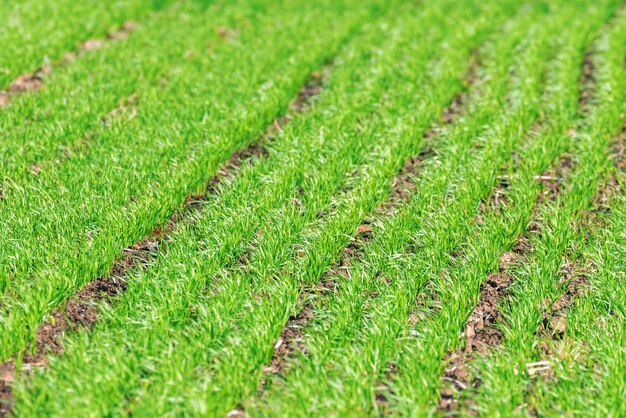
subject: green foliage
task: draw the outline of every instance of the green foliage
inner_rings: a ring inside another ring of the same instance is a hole
[[[626,197],[618,186],[601,214],[595,195],[613,179],[623,183],[625,174],[610,160],[612,142],[624,124],[626,85],[624,68],[626,17],[617,0],[479,1],[290,0],[67,2],[0,3],[0,86],[41,65],[43,55],[55,62],[85,39],[101,37],[127,19],[138,20],[137,28],[124,39],[111,40],[44,75],[40,91],[15,94],[0,116],[0,359],[17,362],[35,349],[38,328],[85,284],[107,275],[125,250],[174,217],[178,222],[148,264],[129,270],[126,290],[118,298],[98,304],[99,318],[93,329],[69,330],[62,339],[63,353],[52,355],[43,370],[20,370],[14,387],[16,416],[224,416],[237,407],[257,416],[303,416],[440,415],[439,398],[452,383],[442,379],[453,352],[465,349],[464,326],[481,297],[481,284],[498,269],[498,258],[524,238],[534,249],[508,270],[512,285],[498,302],[502,344],[468,358],[469,388],[456,393],[458,414],[510,415],[623,415],[625,343],[623,274]],[[540,332],[545,326],[546,301],[557,301],[567,290],[558,280],[567,260],[575,260],[588,274],[588,287],[566,310],[567,326],[557,339]],[[261,153],[243,162],[209,192],[204,187],[233,154],[251,143],[286,114]],[[542,180],[555,170],[564,155],[572,164],[559,176],[557,197],[547,199]],[[307,80],[322,76],[322,90],[304,103],[289,106]],[[277,345],[288,343],[298,347],[275,368]],[[193,213],[179,211],[187,199],[200,193],[207,194]],[[537,362],[549,363],[549,376],[536,376],[527,366]],[[396,177],[410,158],[418,158],[409,176]],[[286,327],[296,327],[300,341],[284,341]],[[398,198],[398,181],[411,184]],[[586,223],[588,213],[599,213],[596,223]],[[293,321],[305,309],[307,321]]]

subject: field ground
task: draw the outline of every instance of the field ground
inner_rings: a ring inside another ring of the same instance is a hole
[[[0,3],[0,417],[159,416],[626,416],[626,10],[619,0],[138,0],[24,0]]]

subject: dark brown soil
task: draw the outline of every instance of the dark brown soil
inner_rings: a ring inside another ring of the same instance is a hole
[[[153,232],[151,236],[124,251],[124,256],[113,267],[110,277],[101,278],[89,283],[84,287],[71,299],[66,302],[63,308],[55,309],[50,315],[50,319],[40,326],[36,333],[36,345],[33,353],[27,353],[23,359],[23,365],[30,367],[40,365],[46,365],[46,357],[49,353],[62,354],[62,346],[60,341],[65,332],[82,328],[92,328],[98,317],[97,303],[104,301],[109,301],[123,293],[126,289],[125,277],[129,271],[141,265],[145,265],[153,259],[160,244],[160,240],[157,236],[161,232]]]
[[[543,305],[544,309],[542,313],[543,321],[543,328],[542,332],[555,339],[561,339],[566,329],[567,323],[566,315],[575,299],[581,295],[588,289],[589,285],[588,273],[586,269],[577,263],[565,259],[561,267],[561,275],[559,282],[562,292],[556,300],[552,301],[545,301]]]
[[[306,354],[306,348],[303,342],[303,329],[314,316],[314,307],[313,301],[336,291],[336,284],[332,278],[333,274],[339,274],[347,278],[351,277],[350,269],[353,257],[357,257],[361,247],[371,240],[374,227],[367,222],[358,226],[354,236],[346,247],[338,263],[323,276],[328,279],[320,281],[316,286],[304,290],[299,297],[297,306],[301,306],[297,314],[290,317],[275,345],[274,352],[270,363],[265,369],[265,373],[281,374],[285,372],[287,361],[299,352]]]
[[[108,33],[107,40],[97,39],[86,40],[78,45],[77,52],[69,52],[65,53],[60,61],[54,64],[56,66],[64,65],[76,59],[77,53],[100,49],[105,46],[107,41],[126,38],[128,34],[135,29],[136,25],[133,21],[127,21],[121,25],[119,29]],[[53,70],[51,65],[46,65],[31,73],[26,73],[19,76],[9,85],[9,92],[12,94],[19,94],[25,92],[32,92],[37,91],[42,87],[43,81],[43,75],[49,73]],[[0,91],[0,108],[8,106],[10,101],[9,95]]]
[[[353,236],[345,248],[339,262],[330,270],[324,275],[331,278],[333,274],[338,274],[347,278],[351,278],[351,269],[353,260],[361,260],[363,247],[369,243],[373,237],[374,227],[371,223],[371,219],[366,219],[362,224],[358,226]]]
[[[42,84],[42,79],[39,75],[35,74],[25,74],[20,76],[16,79],[10,84],[10,93],[20,93],[28,91],[36,91],[40,89]]]
[[[44,367],[47,363],[47,355],[51,353],[58,354],[62,353],[61,337],[68,331],[80,328],[92,328],[98,316],[97,302],[108,301],[122,293],[126,288],[126,282],[120,278],[108,277],[90,283],[78,292],[75,297],[66,303],[64,311],[57,309],[52,312],[49,320],[39,327],[36,334],[36,344],[34,352],[25,354],[22,360],[22,372],[28,372],[34,369]],[[0,364],[0,417],[10,415],[13,398],[11,386],[17,375],[16,367],[12,360]]]
[[[493,347],[500,345],[503,337],[502,332],[494,326],[502,321],[501,315],[498,309],[498,305],[504,299],[513,280],[513,277],[508,272],[512,265],[516,263],[521,256],[513,252],[503,252],[499,259],[499,272],[487,275],[486,281],[481,286],[481,291],[479,299],[474,311],[470,316],[466,324],[464,334],[466,338],[465,352],[470,353],[475,352],[484,353]]]
[[[538,178],[542,186],[542,191],[537,202],[540,203],[547,201],[556,201],[560,193],[563,186],[563,181],[567,178],[574,168],[574,162],[568,153],[560,158],[556,165],[548,169],[540,176]]]
[[[313,98],[318,97],[323,87],[324,83],[328,76],[326,73],[328,68],[332,65],[332,60],[328,60],[324,65],[323,71],[313,71],[310,75],[308,80],[299,91],[298,95],[291,105],[292,110],[298,113],[304,112],[311,103]]]
[[[534,379],[539,379],[546,383],[554,384],[558,382],[552,365],[553,359],[560,357],[559,350],[555,348],[554,343],[573,345],[584,348],[576,356],[585,355],[585,342],[571,340],[567,343],[564,337],[567,326],[567,314],[576,298],[583,294],[589,286],[587,270],[579,264],[564,258],[560,272],[559,285],[563,291],[556,300],[547,300],[542,303],[542,323],[537,330],[537,335],[544,338],[540,343],[540,349],[543,355],[549,359],[527,364],[526,366],[529,376]],[[534,392],[534,386],[530,386],[527,397]]]
[[[595,84],[595,79],[594,75],[595,71],[595,65],[593,59],[593,55],[592,51],[587,51],[585,55],[584,60],[582,67],[580,84],[581,88],[581,91],[579,99],[579,107],[584,109],[589,102],[592,96],[593,92],[593,88]]]
[[[447,356],[448,365],[442,377],[444,385],[440,393],[440,397],[438,406],[440,411],[447,415],[458,411],[461,406],[461,393],[468,388],[477,388],[480,384],[480,379],[470,376],[467,365],[474,357],[475,353],[485,353],[502,343],[503,333],[495,326],[502,321],[502,317],[498,309],[498,305],[506,296],[508,289],[514,279],[508,272],[511,267],[518,262],[523,255],[515,251],[508,251],[501,254],[499,261],[499,271],[488,275],[486,280],[481,286],[481,293],[475,309],[467,321],[463,334],[466,338],[465,350],[460,349]]]
[[[438,405],[439,412],[441,412],[446,416],[452,415],[456,412],[460,410],[461,406],[460,393],[471,387],[477,387],[479,382],[471,378],[470,374],[467,369],[467,365],[473,356],[460,352],[455,352],[448,356],[449,363],[444,372],[442,379],[446,384],[441,390]]]
[[[408,200],[416,188],[415,178],[419,175],[419,170],[422,163],[425,159],[430,158],[434,155],[432,148],[427,144],[418,155],[409,157],[392,182],[391,198],[384,205],[386,215],[393,215],[395,212],[395,208]]]
[[[267,158],[269,154],[265,146],[266,142],[272,139],[274,133],[279,131],[281,127],[287,120],[284,116],[273,122],[272,127],[267,129],[260,138],[259,140],[235,152],[228,161],[222,164],[216,173],[207,184],[204,194],[209,194],[216,193],[219,185],[225,181],[234,178],[237,172],[246,161],[257,159]],[[206,196],[202,195],[195,195],[190,197],[195,202],[206,200]]]
[[[102,122],[105,123],[111,120],[119,117],[126,114],[130,118],[135,117],[137,112],[138,98],[136,94],[132,94],[127,98],[120,100],[118,106],[111,110],[106,116],[102,118]]]
[[[333,279],[334,274],[338,274],[347,278],[351,277],[352,260],[360,255],[361,247],[371,240],[374,229],[371,219],[366,219],[356,230],[353,237],[345,248],[339,262],[331,269],[324,274],[324,278],[313,287],[305,288],[299,296],[297,306],[301,306],[297,314],[290,317],[275,345],[273,355],[268,366],[264,368],[266,375],[271,374],[281,375],[285,373],[289,360],[299,353],[307,354],[304,338],[303,330],[314,316],[316,301],[321,300],[324,304],[326,300],[324,297],[337,291],[336,283]],[[259,394],[263,393],[267,377],[261,380],[259,387]]]
[[[583,226],[588,232],[602,226],[603,219],[599,215],[608,215],[611,211],[611,203],[614,199],[623,189],[624,174],[626,173],[626,123],[621,131],[611,143],[611,159],[613,160],[616,173],[611,173],[607,179],[599,185],[593,200],[592,208],[583,213]]]
[[[287,361],[298,353],[302,353],[307,354],[304,342],[304,336],[303,329],[314,316],[313,307],[308,301],[299,311],[296,315],[290,317],[275,345],[273,355],[269,365],[264,369],[266,373],[277,374],[284,374]]]
[[[502,340],[502,332],[494,326],[500,322],[502,318],[498,309],[498,305],[512,281],[512,276],[505,273],[488,274],[486,282],[481,285],[481,295],[478,303],[474,311],[467,321],[465,331],[466,343],[465,352],[472,352],[476,351],[483,353],[488,351],[490,347],[499,346]]]

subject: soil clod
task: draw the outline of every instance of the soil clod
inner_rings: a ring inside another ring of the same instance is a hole
[[[500,345],[503,337],[502,332],[494,326],[503,320],[498,309],[498,304],[512,281],[512,276],[498,273],[489,275],[486,281],[481,287],[481,294],[480,299],[474,311],[467,322],[465,331],[466,341],[465,352],[486,352],[491,347]]]
[[[30,91],[36,91],[40,89],[42,85],[42,79],[39,75],[35,74],[25,74],[20,76],[11,83],[10,88],[11,93],[20,93]]]

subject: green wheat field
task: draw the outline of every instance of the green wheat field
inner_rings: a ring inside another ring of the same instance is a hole
[[[437,416],[626,417],[626,6],[615,0],[0,0],[0,417],[306,417]]]

